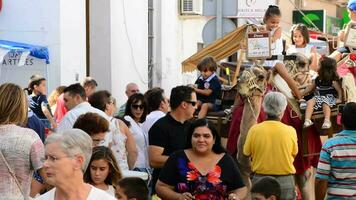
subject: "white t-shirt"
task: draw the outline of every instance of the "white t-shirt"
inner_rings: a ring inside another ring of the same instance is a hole
[[[310,58],[311,56],[311,51],[313,47],[312,45],[308,44],[306,46],[302,48],[298,48],[294,45],[290,45],[287,51],[286,52],[287,56],[288,55],[295,53],[301,53],[307,57]]]
[[[111,185],[109,185],[107,190],[105,190],[107,193],[115,197],[115,188]]]
[[[146,116],[146,119],[142,126],[142,128],[147,135],[148,135],[149,130],[157,120],[165,116],[166,114],[163,112],[159,110],[155,110],[157,111],[152,111],[151,113]]]
[[[82,102],[66,113],[61,122],[58,126],[58,129],[56,129],[60,132],[69,129],[73,128],[73,126],[76,121],[80,115],[85,114],[89,112],[96,113],[108,120],[108,122],[110,122],[110,118],[102,111],[98,109],[93,107],[87,102]]]
[[[91,190],[90,191],[87,199],[85,200],[116,200],[116,198],[105,191],[97,188],[93,186],[91,186]],[[56,188],[55,188],[36,198],[35,200],[55,200],[55,194]]]
[[[271,54],[274,55],[282,55],[283,49],[283,40],[284,39],[280,38],[273,43],[271,43]],[[283,63],[283,61],[277,60],[267,60],[269,61],[265,61],[264,66],[273,68],[277,63]],[[271,37],[273,35],[277,29],[275,29],[270,32]]]

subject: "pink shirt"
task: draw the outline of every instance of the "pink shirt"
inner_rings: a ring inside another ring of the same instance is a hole
[[[42,160],[44,157],[44,146],[42,142],[39,137],[32,129],[24,128],[14,125],[0,125],[0,149],[9,165],[15,172],[17,178],[27,199],[29,195],[30,191],[30,185],[32,177],[33,171],[42,168],[43,164]],[[24,199],[14,179],[9,172],[4,160],[0,157],[0,175],[1,179],[0,184],[0,189],[1,199],[13,200],[14,199]]]
[[[62,120],[62,119],[67,112],[67,110],[64,103],[64,94],[62,93],[57,99],[56,105],[57,105],[56,109],[54,113],[54,116],[56,120],[57,124],[59,124]]]

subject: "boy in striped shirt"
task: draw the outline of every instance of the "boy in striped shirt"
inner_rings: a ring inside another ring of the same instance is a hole
[[[316,199],[324,200],[327,191],[327,199],[356,199],[356,116],[356,103],[350,102],[345,105],[342,114],[342,122],[344,130],[337,134],[332,138],[327,140],[323,146],[320,155],[317,171],[315,187],[315,191]]]

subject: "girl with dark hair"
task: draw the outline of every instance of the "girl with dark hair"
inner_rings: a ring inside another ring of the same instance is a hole
[[[147,104],[143,94],[139,93],[134,93],[136,94],[131,95],[128,100],[126,104],[125,113],[124,119],[130,123],[130,127],[129,128],[135,140],[136,144],[136,148],[138,153],[137,158],[133,170],[137,171],[146,172],[151,175],[151,170],[149,165],[148,154],[148,134],[143,130],[142,125],[146,118],[147,112]]]
[[[28,92],[29,98],[28,96],[29,102],[29,107],[35,114],[43,123],[47,128],[51,129],[55,129],[57,128],[57,124],[54,119],[46,96],[46,79],[43,77],[39,75],[32,75],[29,82],[28,88],[24,89]]]
[[[274,5],[270,5],[266,11],[264,16],[263,21],[265,25],[261,31],[268,31],[270,35],[271,39],[271,54],[274,55],[282,55],[283,50],[282,29],[279,25],[282,16],[279,7]],[[283,61],[277,60],[273,60],[269,61],[264,61],[264,66],[268,67],[275,70],[286,82],[298,100],[302,98],[301,94],[296,83],[290,75],[286,69],[284,64]]]
[[[309,33],[307,26],[303,24],[298,24],[293,26],[291,31],[292,45],[289,46],[287,51],[287,55],[295,53],[301,53],[311,60],[309,66],[312,70],[317,71],[317,62],[318,54],[316,50],[316,47],[309,44],[310,40]]]
[[[306,89],[306,92],[315,91],[315,96],[307,102],[307,107],[305,113],[305,119],[304,126],[305,128],[314,124],[310,119],[314,109],[316,110],[322,108],[324,115],[324,122],[321,129],[330,129],[331,125],[330,119],[331,109],[329,109],[337,104],[342,102],[342,90],[339,82],[340,80],[338,75],[336,71],[337,64],[335,60],[331,58],[326,57],[322,57],[320,61],[320,66],[319,75],[314,81],[312,85]]]
[[[233,200],[244,199],[247,193],[247,190],[241,178],[241,176],[236,164],[233,160],[231,156],[227,154],[221,144],[220,138],[214,125],[205,119],[198,119],[192,123],[188,131],[189,141],[188,149],[183,151],[179,151],[170,156],[162,170],[156,186],[156,191],[159,197],[163,199],[193,199],[197,200],[204,199],[226,199]]]
[[[115,197],[115,190],[112,184],[116,184],[122,177],[122,175],[115,158],[112,152],[109,148],[102,146],[98,146],[93,148],[93,152],[88,167],[85,172],[84,177],[84,181],[94,186],[107,192]]]

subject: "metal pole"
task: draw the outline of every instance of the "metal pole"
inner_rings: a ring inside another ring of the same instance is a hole
[[[218,39],[222,37],[222,25],[223,15],[222,17],[223,12],[222,1],[224,0],[216,0],[216,39]]]
[[[153,54],[153,45],[154,39],[153,24],[153,20],[154,4],[153,0],[148,0],[148,87],[150,90],[153,86],[153,72],[154,68],[153,59],[154,59]]]

